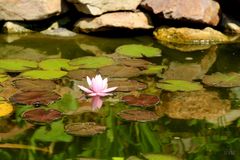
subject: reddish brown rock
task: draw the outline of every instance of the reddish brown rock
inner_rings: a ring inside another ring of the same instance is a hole
[[[212,0],[160,0],[144,0],[141,5],[145,8],[154,12],[154,14],[158,14],[163,15],[164,18],[169,19],[174,19],[178,20],[181,19],[199,22],[208,24],[216,26],[219,22],[219,18],[218,14],[220,7],[218,3]]]

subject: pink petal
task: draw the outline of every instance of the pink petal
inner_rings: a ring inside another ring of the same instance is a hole
[[[91,79],[87,76],[87,82],[90,88],[91,88],[92,84],[92,83]]]
[[[105,78],[102,83],[103,83],[103,85],[102,89],[107,89],[108,85],[108,78]]]
[[[114,90],[118,88],[116,87],[112,87],[110,88],[105,89],[101,92],[105,92],[105,93],[114,91]]]
[[[92,97],[92,108],[93,110],[100,109],[102,106],[103,102],[101,98],[99,97],[101,96],[94,96],[96,97]]]
[[[92,93],[94,92],[89,89],[83,86],[79,85],[77,86],[83,91],[87,93]]]
[[[92,88],[94,92],[101,92],[102,88],[102,79],[100,75],[98,75],[95,77],[96,78],[92,80]]]

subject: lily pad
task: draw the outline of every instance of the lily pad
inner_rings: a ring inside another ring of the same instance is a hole
[[[68,72],[67,76],[73,79],[79,80],[83,80],[81,79],[88,77],[86,76],[93,78],[91,77],[95,77],[96,73],[96,70],[84,69],[81,69],[77,70],[73,70]]]
[[[8,115],[13,112],[13,107],[10,103],[4,102],[0,102],[0,117],[2,117]]]
[[[124,110],[116,114],[120,117],[125,120],[130,121],[135,121],[144,122],[151,121],[155,121],[159,119],[159,117],[155,112],[144,110]]]
[[[128,104],[130,105],[137,106],[147,107],[152,106],[158,104],[160,100],[158,96],[143,94],[139,94],[141,95],[137,97],[133,95],[128,95],[123,97],[122,100]]]
[[[16,103],[20,104],[35,105],[48,105],[54,102],[60,98],[60,94],[59,96],[57,93],[49,91],[24,91],[26,92],[17,93],[10,97],[10,101]]]
[[[45,70],[73,70],[78,68],[77,66],[73,66],[69,65],[70,60],[68,59],[63,59],[60,58],[56,59],[50,59],[44,60],[39,63],[39,67]]]
[[[142,74],[151,75],[157,74],[161,74],[163,71],[163,70],[167,69],[167,66],[161,65],[148,65],[150,66],[146,66],[148,67],[140,73]]]
[[[161,56],[161,50],[159,48],[149,47],[151,46],[146,46],[138,44],[130,44],[126,45],[123,45],[119,47],[115,50],[115,52],[121,55],[127,56],[130,57],[138,58],[147,57],[157,57]]]
[[[171,91],[175,92],[173,91],[191,91],[202,90],[203,88],[201,84],[196,82],[192,82],[181,80],[164,80],[157,83],[157,87],[162,89],[164,90]]]
[[[22,73],[21,76],[29,78],[38,79],[57,79],[62,77],[66,75],[68,73],[64,71],[45,70],[30,70],[32,71],[27,71]]]
[[[9,76],[4,74],[0,74],[0,83],[5,81],[9,79]]]
[[[74,59],[70,61],[70,65],[77,66],[79,66],[79,68],[99,68],[105,66],[112,65],[114,64],[114,60],[111,58],[102,56],[100,57],[84,56],[86,57],[82,57]]]
[[[148,160],[181,160],[179,158],[169,155],[159,154],[143,154],[142,156]]]
[[[152,64],[152,63],[143,59],[135,59],[125,58],[121,58],[117,60],[119,61],[118,62],[123,65],[133,67],[143,68],[147,68],[147,66]]]
[[[238,73],[233,72],[227,73],[222,73],[216,72],[218,73],[215,73],[211,75],[205,75],[202,80],[203,83],[210,86],[219,87],[236,87],[240,86],[240,74]]]
[[[60,111],[53,109],[48,109],[39,108],[35,109],[32,109],[27,111],[23,113],[22,118],[28,121],[32,122],[45,123],[49,123],[56,120],[60,119],[62,117],[62,113]]]
[[[14,80],[13,83],[15,87],[23,91],[51,91],[55,89],[56,89],[56,84],[52,81],[48,80],[32,79],[16,79],[18,80]]]
[[[37,68],[38,65],[37,62],[28,60],[16,59],[1,59],[0,62],[0,69],[3,69],[9,72],[18,72],[27,70],[35,68]]]
[[[109,81],[108,85],[110,86],[108,87],[113,87],[117,86],[118,88],[117,87],[116,91],[128,92],[129,91],[142,90],[147,88],[147,85],[145,83],[139,82],[135,80],[111,80],[113,81]]]
[[[140,75],[140,70],[138,68],[123,66],[117,65],[113,65],[115,66],[110,66],[102,67],[99,69],[99,73],[102,75],[109,77],[120,78],[125,78],[136,77]]]
[[[102,133],[106,130],[106,126],[98,125],[94,122],[87,122],[83,123],[71,123],[66,125],[65,127],[65,131],[69,134],[71,134],[77,136],[91,136]]]

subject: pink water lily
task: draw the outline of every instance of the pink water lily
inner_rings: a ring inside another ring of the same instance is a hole
[[[87,82],[89,86],[89,88],[83,87],[85,86],[78,85],[78,86],[80,89],[88,94],[88,96],[91,96],[92,98],[92,106],[93,110],[100,109],[103,103],[103,102],[101,98],[102,97],[110,95],[113,95],[110,92],[114,91],[117,87],[114,87],[108,88],[108,78],[102,79],[101,75],[96,75],[95,78],[90,79],[87,75]]]

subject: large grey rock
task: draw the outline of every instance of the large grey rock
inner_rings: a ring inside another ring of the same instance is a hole
[[[84,18],[79,20],[75,25],[74,31],[80,31],[87,32],[96,31],[105,30],[113,28],[118,28],[137,29],[149,29],[153,28],[149,19],[148,20],[148,16],[142,12],[115,12],[113,13],[107,13],[98,17],[92,18]]]
[[[87,14],[96,15],[100,15],[103,13],[111,11],[128,10],[135,10],[142,0],[68,0],[69,2],[74,3],[74,4],[78,10],[79,11]]]
[[[41,20],[55,15],[59,15],[62,12],[66,11],[67,9],[66,5],[65,5],[63,0],[1,0],[0,3],[0,20]]]
[[[212,0],[144,0],[141,4],[143,7],[154,12],[154,14],[164,15],[163,16],[164,18],[169,19],[177,19],[175,20],[181,19],[199,22],[204,23],[215,26],[219,23],[219,19],[220,19],[218,14],[220,7],[218,3]]]

